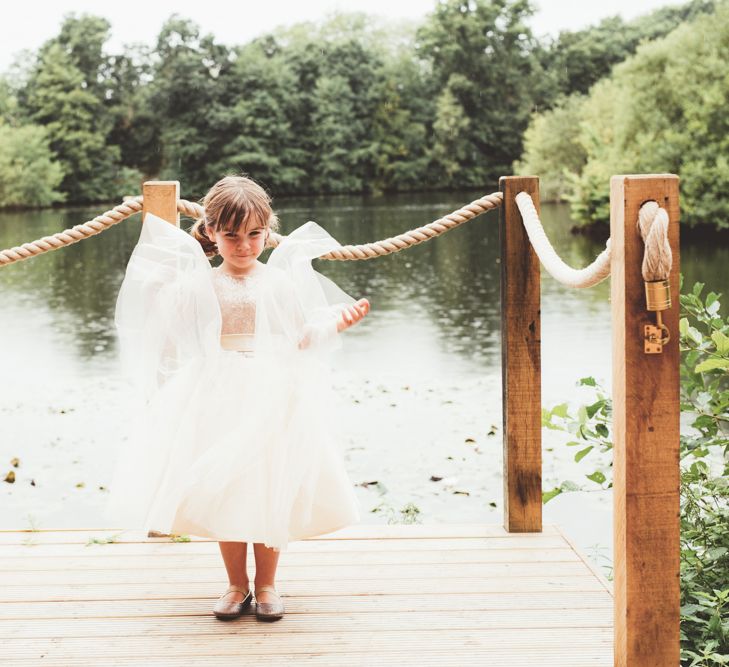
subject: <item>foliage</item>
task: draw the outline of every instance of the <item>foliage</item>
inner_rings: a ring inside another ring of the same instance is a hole
[[[719,196],[726,176],[724,90],[718,79],[724,53],[716,44],[717,26],[702,49],[690,40],[685,50],[690,68],[682,75],[663,72],[660,58],[643,72],[628,76],[585,99],[570,96],[588,91],[645,40],[657,40],[681,23],[714,10],[715,0],[693,0],[684,6],[664,8],[627,24],[614,17],[582,31],[561,33],[556,40],[539,42],[528,24],[535,11],[531,0],[434,0],[432,12],[420,22],[389,23],[361,13],[334,13],[321,23],[301,23],[266,34],[243,45],[226,46],[179,14],[172,14],[162,27],[152,47],[135,43],[114,54],[105,49],[111,25],[103,16],[67,14],[58,32],[34,52],[26,50],[0,80],[0,117],[7,122],[6,141],[20,146],[33,125],[44,129],[52,162],[62,171],[62,181],[56,188],[42,166],[38,185],[27,168],[6,181],[5,203],[89,203],[138,193],[140,182],[149,179],[180,180],[188,198],[198,198],[224,173],[248,173],[278,195],[351,192],[372,193],[440,188],[494,187],[527,146],[520,168],[536,172],[545,179],[546,197],[573,197],[575,209],[586,221],[606,216],[606,175],[629,169],[681,171],[687,219],[725,219]],[[625,96],[656,106],[655,118],[680,110],[677,123],[672,115],[664,132],[643,133]],[[672,83],[663,113],[664,79]]]
[[[571,175],[582,172],[587,158],[587,152],[579,140],[575,130],[579,125],[584,99],[580,94],[559,99],[551,109],[539,114],[534,114],[524,136],[524,159],[514,165],[514,172],[521,174],[540,175],[540,200],[545,201],[563,201],[571,192]]]
[[[109,196],[120,162],[119,146],[107,145],[106,137],[112,128],[105,99],[105,88],[100,78],[107,64],[107,58],[101,51],[110,26],[106,19],[88,16],[77,18],[70,14],[65,20],[59,35],[43,45],[22,94],[23,112],[28,121],[45,127],[51,148],[63,168],[64,176],[61,188],[72,202],[90,202],[102,200]]]
[[[729,503],[729,322],[720,315],[720,295],[711,291],[702,299],[703,284],[697,282],[690,293],[681,294],[682,317],[680,321],[681,372],[681,409],[686,427],[682,429],[680,441],[681,479],[680,488],[681,562],[681,623],[682,665],[720,665],[729,661]],[[580,448],[575,455],[575,461],[580,461],[595,451],[608,452],[612,447],[610,432],[611,400],[593,378],[583,378],[579,384],[594,387],[597,399],[589,405],[580,407],[575,415],[571,415],[566,404],[543,410],[543,422],[546,427],[567,432],[572,438],[565,444]],[[586,477],[603,488],[612,487],[612,463],[599,466]],[[542,495],[545,503],[560,493],[583,488],[568,480]]]
[[[608,76],[613,66],[625,60],[634,53],[642,42],[658,39],[665,36],[681,24],[692,20],[700,15],[714,13],[717,4],[715,0],[693,0],[683,5],[663,7],[627,22],[618,16],[606,17],[596,25],[577,31],[562,31],[556,39],[546,45],[541,57],[544,69],[550,79],[550,86],[555,93],[553,99],[574,94],[586,94],[596,82]]]
[[[632,57],[614,67],[610,76],[595,83],[586,99],[578,98],[547,114],[535,117],[527,133],[528,142],[522,165],[546,168],[540,175],[549,183],[564,178],[566,168],[568,186],[560,195],[572,203],[573,215],[582,223],[606,223],[609,218],[609,180],[611,175],[623,173],[675,173],[681,175],[682,221],[689,224],[707,223],[729,229],[729,204],[723,195],[729,185],[729,119],[725,112],[729,99],[729,82],[724,65],[729,59],[729,2],[716,5],[715,15],[701,15],[692,22],[682,24],[664,38],[643,43]],[[573,109],[572,125],[560,121],[563,107]],[[583,153],[581,161],[575,161],[575,149]]]
[[[0,121],[0,207],[48,206],[64,200],[65,196],[58,188],[63,178],[63,170],[50,149],[45,129],[36,125],[27,125],[16,128]]]
[[[538,44],[526,22],[535,11],[529,0],[470,0],[447,0],[438,3],[430,17],[417,33],[418,55],[431,64],[433,90],[437,95],[437,114],[433,131],[432,173],[436,183],[446,173],[451,184],[466,186],[479,186],[486,182],[496,182],[499,176],[507,173],[514,158],[521,153],[523,132],[527,127],[532,101],[532,86],[536,83],[540,70],[536,54]]]

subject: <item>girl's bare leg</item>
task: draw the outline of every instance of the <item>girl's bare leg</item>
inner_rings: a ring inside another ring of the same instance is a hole
[[[240,586],[247,590],[249,586],[249,578],[247,572],[247,542],[219,542],[220,549],[224,562],[230,584]],[[231,591],[225,598],[226,600],[240,602],[245,598],[244,594],[236,591]]]
[[[280,552],[268,547],[261,543],[253,543],[256,566],[255,581],[254,579],[256,589],[261,586],[266,585],[270,585],[275,587],[275,576]],[[265,603],[274,603],[278,601],[274,595],[268,591],[263,591],[260,595],[256,594],[256,600]]]

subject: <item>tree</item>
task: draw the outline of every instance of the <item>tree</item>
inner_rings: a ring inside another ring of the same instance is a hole
[[[44,128],[31,125],[15,127],[0,121],[0,207],[33,207],[48,206],[65,200],[65,195],[58,190],[64,174],[61,165],[54,160]]]
[[[112,127],[112,119],[105,104],[106,92],[105,77],[107,59],[101,52],[110,26],[106,20],[85,15],[79,18],[69,15],[64,21],[59,35],[47,41],[41,48],[36,61],[30,73],[23,98],[25,116],[30,122],[45,126],[51,149],[64,169],[64,178],[61,188],[72,202],[91,202],[105,200],[117,189],[120,170],[120,150],[118,146],[108,144],[107,139]]]
[[[469,123],[467,129],[463,128],[458,142],[468,147],[459,159],[460,169],[460,186],[482,186],[487,182],[495,183],[498,177],[507,172],[522,150],[522,135],[527,126],[532,108],[531,88],[540,67],[535,53],[538,44],[524,21],[535,12],[529,0],[441,0],[417,34],[418,54],[431,65],[433,94],[440,96],[447,87],[451,94],[440,100],[442,115],[459,107]],[[433,158],[437,161],[440,150],[436,149]]]
[[[230,137],[225,130],[229,127],[228,108],[232,101],[219,81],[225,80],[231,67],[231,51],[226,47],[216,43],[212,35],[201,36],[199,29],[194,23],[173,14],[163,26],[157,40],[153,70],[154,79],[148,93],[149,109],[154,117],[160,119],[159,142],[162,166],[158,177],[163,180],[179,180],[185,183],[186,190],[194,197],[201,196],[220,176],[218,170],[219,160]]]
[[[610,173],[677,173],[681,176],[682,221],[689,224],[706,223],[729,228],[729,206],[725,194],[729,186],[729,118],[726,113],[729,102],[729,82],[724,65],[729,59],[729,4],[724,4],[711,16],[702,16],[693,22],[681,26],[664,38],[642,45],[634,56],[614,68],[612,76],[594,86],[581,112],[580,141],[587,154],[586,164],[576,180],[573,201],[575,213],[583,222],[607,221],[607,202],[608,180]]]
[[[513,173],[527,175],[537,174],[540,178],[540,197],[542,201],[565,201],[572,191],[570,184],[574,177],[582,172],[587,160],[587,151],[579,139],[579,131],[584,95],[574,94],[566,98],[561,98],[552,109],[534,115],[524,136],[524,156],[513,167]]]
[[[548,108],[560,98],[576,93],[587,93],[596,82],[609,75],[612,67],[634,54],[641,43],[662,38],[683,23],[691,21],[701,15],[714,13],[716,6],[716,0],[692,0],[684,5],[663,7],[628,22],[617,16],[605,18],[596,25],[577,31],[561,31],[556,39],[547,43],[539,53],[543,68],[548,77],[552,91],[545,90],[544,102]]]

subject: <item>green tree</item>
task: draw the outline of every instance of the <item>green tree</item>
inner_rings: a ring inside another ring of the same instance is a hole
[[[159,144],[161,151],[161,166],[158,178],[165,180],[181,180],[190,196],[199,197],[220,177],[219,160],[230,138],[226,131],[229,126],[229,107],[233,101],[226,93],[226,89],[220,82],[226,80],[232,66],[230,48],[216,43],[212,35],[201,36],[199,27],[192,22],[173,14],[163,26],[157,40],[153,70],[153,81],[148,92],[149,108],[154,117],[160,119]]]
[[[587,158],[586,150],[579,140],[579,127],[584,97],[578,93],[558,101],[552,109],[539,114],[534,115],[524,136],[524,155],[521,161],[515,163],[513,170],[515,174],[540,175],[540,198],[544,201],[562,201],[571,193],[570,183],[573,178],[582,172]]]
[[[63,170],[60,164],[53,159],[45,129],[39,126],[25,125],[17,128],[0,121],[0,207],[35,207],[48,206],[65,200],[65,195],[57,189],[63,180]]]
[[[220,171],[235,169],[252,174],[263,184],[288,192],[302,191],[306,186],[305,156],[298,146],[292,128],[293,106],[290,99],[296,95],[296,78],[284,58],[277,40],[269,35],[236,49],[236,58],[228,79],[222,82],[231,101],[226,132],[230,138],[220,158]]]
[[[513,161],[522,154],[522,134],[527,126],[532,108],[532,87],[540,70],[535,51],[538,45],[525,21],[535,12],[529,0],[447,0],[439,2],[417,34],[418,54],[431,65],[433,93],[437,96],[448,87],[455,101],[441,99],[441,129],[445,124],[444,116],[461,113],[453,110],[460,107],[469,124],[458,139],[458,143],[468,147],[460,158],[460,186],[482,186],[487,182],[495,183],[498,177],[508,172]],[[436,174],[439,170],[438,156],[442,149],[436,148],[434,156]]]
[[[41,48],[29,76],[22,98],[25,116],[28,121],[45,127],[51,148],[63,168],[64,176],[61,188],[72,202],[89,202],[107,200],[118,187],[120,172],[120,150],[118,146],[107,144],[107,138],[112,126],[112,119],[107,110],[106,100],[105,73],[108,59],[102,54],[102,46],[108,36],[109,24],[105,19],[83,15],[79,19],[70,14],[64,21],[59,35],[47,41]]]
[[[395,72],[386,73],[378,84],[379,88],[377,94],[378,104],[373,115],[370,149],[372,157],[373,171],[370,187],[373,191],[420,189],[427,174],[428,160],[426,149],[426,130],[425,123],[416,119],[413,110],[409,107],[412,102],[406,89],[406,84]]]
[[[617,16],[605,18],[595,25],[579,31],[561,31],[556,39],[546,43],[540,54],[540,59],[552,87],[552,95],[544,96],[549,107],[561,97],[575,93],[587,93],[593,84],[610,74],[612,67],[634,54],[641,43],[664,37],[681,24],[692,20],[701,15],[714,13],[717,3],[713,0],[693,0],[683,5],[663,7],[628,22]]]
[[[162,166],[161,128],[164,124],[163,119],[155,114],[150,99],[152,88],[154,54],[151,48],[140,44],[125,47],[124,52],[110,57],[106,96],[108,101],[112,127],[107,140],[109,144],[119,146],[121,153],[121,163],[126,167],[137,171],[139,182],[150,176],[157,176]]]
[[[615,68],[611,77],[595,86],[583,108],[579,139],[588,154],[585,167],[575,180],[572,198],[576,215],[585,222],[607,221],[608,217],[607,195],[609,174],[618,173],[675,173],[681,176],[682,221],[689,224],[710,223],[722,228],[729,227],[729,203],[725,196],[729,182],[729,118],[726,113],[729,103],[729,79],[725,74],[725,64],[729,59],[729,3],[724,3],[713,16],[701,16],[693,22],[681,26],[664,38],[642,45],[635,55]]]
[[[453,91],[460,86],[469,85],[463,76],[458,74],[452,74],[446,87],[437,99],[435,120],[433,124],[433,144],[431,155],[435,166],[438,171],[444,174],[443,184],[447,186],[458,186],[460,178],[465,177],[461,172],[464,164],[470,153],[470,138],[469,133],[471,122],[457,96]]]

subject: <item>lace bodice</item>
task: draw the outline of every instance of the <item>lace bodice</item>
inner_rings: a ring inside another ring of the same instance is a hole
[[[236,277],[228,274],[217,267],[212,270],[213,284],[220,306],[222,318],[222,324],[221,335],[242,333],[251,334],[255,333],[256,296],[266,266],[258,266],[255,275]]]

